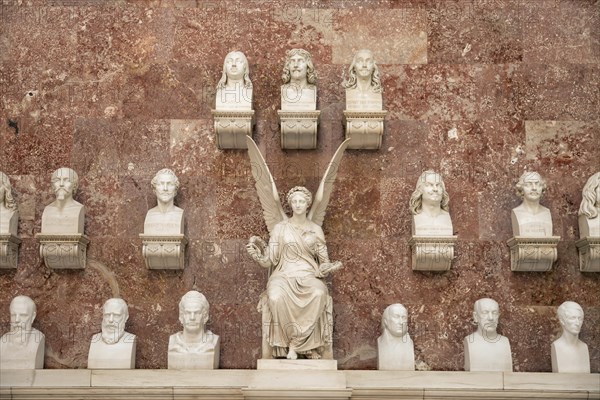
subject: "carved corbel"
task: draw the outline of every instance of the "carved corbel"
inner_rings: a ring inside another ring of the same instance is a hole
[[[251,137],[255,121],[255,114],[254,110],[246,111],[232,111],[212,110],[214,121],[214,125],[218,149],[247,149],[245,136]]]
[[[578,247],[580,271],[585,272],[600,272],[600,237],[586,237],[577,241],[576,243],[577,249]]]
[[[558,236],[540,237],[525,237],[515,236],[507,241],[511,252],[511,271],[524,271],[541,272],[551,270],[554,263],[557,259],[557,245],[560,239]]]
[[[18,264],[18,248],[21,242],[21,239],[14,235],[10,234],[6,234],[4,235],[0,235],[0,269],[16,269]]]
[[[454,247],[457,241],[457,236],[413,236],[409,242],[412,249],[412,270],[425,271],[446,271],[450,269],[452,260],[454,257]]]
[[[278,110],[278,114],[280,118],[281,134],[281,147],[284,149],[315,149],[317,146],[317,129],[319,121],[320,111],[286,111]]]
[[[349,149],[360,149],[375,150],[380,149],[384,130],[384,121],[387,111],[349,111],[344,111],[345,133],[346,139],[350,138],[351,140],[348,146]]]
[[[155,235],[139,234],[143,244],[142,252],[147,269],[160,269],[183,270],[185,266],[185,247],[187,243],[187,239],[183,234],[179,235],[160,236]]]
[[[45,234],[41,233],[35,235],[40,241],[40,255],[44,260],[45,265],[49,268],[54,269],[84,269],[86,264],[86,259],[87,245],[90,243],[89,238],[82,234],[63,235],[61,234]]]

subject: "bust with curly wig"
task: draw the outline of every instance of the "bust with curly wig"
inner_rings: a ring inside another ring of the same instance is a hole
[[[223,66],[222,75],[217,85],[216,106],[216,110],[252,110],[252,83],[249,76],[249,65],[246,56],[241,51],[232,51],[226,55]]]
[[[414,236],[451,236],[453,233],[453,227],[449,212],[449,196],[441,175],[431,170],[427,170],[421,174],[410,200],[410,210],[413,215],[412,232]]]
[[[16,202],[12,194],[12,190],[10,182],[7,175],[0,171],[0,234],[6,234],[17,235],[18,221],[19,216]]]
[[[582,191],[582,200],[578,214],[579,214],[579,221],[580,237],[600,237],[600,172],[597,172],[588,179]]]
[[[512,210],[511,217],[514,236],[539,237],[547,237],[552,236],[552,220],[550,210],[540,204],[540,200],[545,192],[547,187],[546,182],[539,173],[532,171],[526,171],[520,177],[516,185],[517,193],[523,200],[521,204]]]
[[[286,58],[282,76],[283,84],[281,87],[281,94],[282,110],[287,111],[312,111],[316,110],[316,99],[317,94],[316,83],[317,77],[311,55],[309,52],[303,49],[291,49],[286,54]]]
[[[346,108],[350,111],[381,111],[383,107],[382,102],[382,89],[379,70],[375,61],[373,54],[370,50],[362,49],[356,53],[350,66],[348,72],[350,77],[342,84],[346,89]]]

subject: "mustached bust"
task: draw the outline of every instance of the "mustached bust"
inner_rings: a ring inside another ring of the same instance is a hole
[[[42,369],[44,361],[45,339],[44,335],[38,330],[32,327],[33,322],[36,316],[36,306],[32,299],[26,296],[21,295],[14,298],[10,304],[10,331],[0,338],[0,369]]]
[[[168,369],[213,369],[218,368],[219,360],[220,340],[219,336],[206,329],[206,324],[209,317],[209,303],[203,294],[197,291],[193,290],[186,293],[181,299],[179,306],[179,320],[183,326],[183,330],[170,336],[168,350]]]
[[[408,332],[408,316],[407,309],[401,304],[392,304],[385,309],[382,318],[382,335],[377,339],[378,351],[378,370],[415,370],[414,348],[414,344]]]
[[[129,316],[128,311],[128,307],[124,300],[120,298],[111,298],[104,303],[103,307],[102,332],[95,334],[92,338],[88,356],[88,369],[130,369],[135,368],[136,336],[125,331],[125,326]]]
[[[184,233],[184,218],[183,209],[174,205],[174,200],[177,194],[180,184],[178,178],[172,170],[166,168],[157,172],[151,182],[157,201],[157,206],[148,211],[144,223],[144,234],[157,235],[176,235]]]
[[[382,89],[379,70],[376,63],[372,51],[363,48],[356,53],[348,70],[349,76],[348,80],[342,85],[346,88],[346,109],[350,111],[380,111],[383,109],[382,94]]]
[[[465,371],[512,371],[512,357],[510,344],[508,339],[497,332],[497,328],[500,314],[498,303],[492,299],[488,298],[483,298],[476,301],[474,305],[473,318],[477,326],[477,330],[464,338],[464,367]]]
[[[517,193],[523,200],[521,204],[512,210],[511,214],[511,218],[514,236],[537,237],[551,237],[553,228],[550,210],[540,204],[540,200],[545,192],[547,187],[546,181],[536,172],[524,172],[519,179],[516,185]]]
[[[45,207],[42,216],[42,223],[41,234],[84,234],[84,225],[85,207],[73,198],[77,190],[79,183],[79,179],[77,173],[70,168],[62,167],[53,172],[51,179],[52,188],[56,197],[55,201]]]
[[[309,52],[303,49],[292,49],[287,52],[282,76],[283,84],[281,87],[281,109],[284,111],[312,111],[316,110],[317,91],[316,83],[317,77],[311,55]]]

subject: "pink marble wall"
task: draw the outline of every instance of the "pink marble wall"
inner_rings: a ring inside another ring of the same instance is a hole
[[[342,369],[376,369],[376,344],[381,313],[388,304],[399,301],[407,305],[419,369],[462,370],[462,338],[473,329],[470,319],[473,301],[487,295],[501,303],[500,331],[511,339],[515,371],[550,371],[550,343],[560,334],[555,309],[565,299],[579,302],[587,314],[581,338],[589,344],[593,373],[600,370],[600,274],[580,274],[575,242],[578,238],[577,213],[585,180],[600,168],[599,90],[599,9],[596,1],[515,0],[309,1],[178,1],[4,0],[0,2],[0,83],[2,98],[0,129],[0,169],[10,176],[21,214],[19,233],[23,240],[18,270],[0,272],[0,321],[3,334],[8,330],[8,305],[13,295],[28,294],[39,304],[35,326],[46,334],[46,368],[85,368],[90,336],[100,330],[101,304],[110,296],[121,295],[130,305],[129,331],[138,335],[138,368],[166,368],[168,336],[180,329],[176,309],[180,297],[195,284],[211,302],[211,329],[222,337],[221,368],[253,368],[260,353],[260,317],[255,308],[267,274],[249,259],[243,247],[250,234],[267,235],[246,152],[217,150],[210,112],[225,53],[236,48],[245,52],[251,64],[257,122],[254,136],[269,163],[281,191],[302,183],[314,191],[328,160],[343,137],[344,89],[339,85],[355,49],[370,47],[379,61],[388,117],[381,151],[346,153],[324,226],[331,257],[346,265],[329,282],[335,305],[335,355]],[[452,269],[445,273],[414,273],[410,267],[410,216],[407,203],[419,173],[428,167],[443,173],[451,199],[451,214],[459,241]],[[39,232],[42,210],[52,199],[49,183],[50,172],[63,165],[76,169],[81,179],[77,200],[87,205],[86,232],[91,239],[85,271],[51,271],[42,264],[34,234]],[[509,268],[510,209],[519,204],[513,184],[524,169],[539,169],[550,183],[543,202],[553,213],[555,234],[560,235],[559,259],[551,273],[512,273]],[[286,49],[301,46],[312,53],[319,76],[319,107],[322,111],[318,147],[315,151],[281,151],[278,126],[280,71]],[[154,172],[163,167],[174,168],[182,184],[176,203],[186,211],[189,246],[188,267],[182,272],[147,271],[142,260],[140,239],[146,210],[156,203],[149,183]],[[457,139],[447,136],[456,127]]]

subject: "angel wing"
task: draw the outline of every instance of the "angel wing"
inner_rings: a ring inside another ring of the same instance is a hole
[[[327,206],[329,202],[330,196],[333,189],[333,184],[337,175],[338,169],[345,150],[351,139],[347,139],[340,144],[328,166],[326,171],[321,181],[318,189],[314,197],[313,204],[307,218],[320,226],[321,226],[323,222]]]
[[[269,233],[271,233],[276,224],[288,218],[287,217],[282,207],[278,192],[274,180],[266,163],[256,144],[251,137],[246,136],[246,140],[251,164],[251,169],[260,202],[263,209],[263,213]]]

